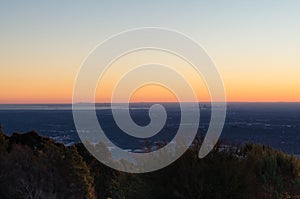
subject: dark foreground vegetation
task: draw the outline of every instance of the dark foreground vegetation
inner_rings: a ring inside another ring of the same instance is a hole
[[[21,198],[40,199],[56,198],[77,199],[107,198],[118,199],[195,199],[202,198],[213,199],[230,198],[228,199],[259,198],[300,198],[300,163],[299,159],[268,147],[261,145],[248,144],[240,148],[233,148],[221,149],[219,144],[205,159],[197,159],[198,145],[196,141],[194,148],[187,151],[181,158],[171,165],[159,171],[143,174],[131,174],[119,172],[111,169],[98,162],[86,151],[82,144],[67,147],[48,138],[41,137],[35,131],[24,134],[13,134],[10,138],[0,131],[0,199],[17,199]]]

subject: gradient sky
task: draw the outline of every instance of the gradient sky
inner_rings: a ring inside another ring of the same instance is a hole
[[[204,47],[217,66],[222,76],[225,86],[228,101],[300,101],[300,1],[294,0],[255,0],[243,1],[239,0],[187,1],[120,1],[42,1],[1,1],[0,6],[0,94],[0,103],[71,103],[73,84],[78,70],[82,61],[93,47],[111,35],[126,30],[139,27],[151,26],[167,28],[177,30],[191,37]],[[149,87],[147,92],[140,91],[135,94],[136,101],[160,99],[155,96],[155,92],[148,92],[161,90]],[[161,95],[173,100],[170,93]],[[199,99],[206,100],[206,96]]]

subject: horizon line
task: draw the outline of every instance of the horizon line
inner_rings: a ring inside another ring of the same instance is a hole
[[[300,101],[225,101],[225,103],[300,103]],[[71,105],[74,103],[0,103],[0,105]],[[130,102],[130,104],[152,103],[177,103],[179,102],[173,101],[150,101],[144,102],[146,101],[142,101],[138,102]],[[119,104],[125,104],[128,102],[117,102],[113,103],[109,102],[94,102],[96,103],[90,102],[79,102],[75,104],[79,104]],[[211,101],[196,101],[196,103],[212,103]],[[185,102],[180,102],[183,103],[195,103],[195,101],[183,101]],[[224,103],[224,101],[215,101],[214,103]]]

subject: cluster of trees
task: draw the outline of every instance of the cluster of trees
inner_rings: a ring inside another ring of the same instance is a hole
[[[83,198],[92,199],[96,198],[129,199],[176,198],[180,199],[225,198],[300,198],[300,159],[262,145],[248,144],[240,148],[222,148],[219,143],[210,154],[202,160],[198,158],[198,148],[202,141],[195,141],[193,148],[189,149],[182,157],[164,169],[154,172],[142,174],[133,174],[120,172],[109,168],[99,162],[90,155],[82,144],[67,147],[48,138],[41,137],[35,131],[24,134],[13,134],[10,138],[0,131],[0,198],[30,198],[34,199],[53,198]]]
[[[94,182],[89,169],[81,156],[79,155],[75,146],[69,147],[56,143],[50,139],[41,137],[35,132],[31,132],[24,134],[13,134],[10,138],[0,133],[0,198],[5,199],[19,199],[30,198],[28,199],[57,198],[96,198],[95,190],[93,186]]]

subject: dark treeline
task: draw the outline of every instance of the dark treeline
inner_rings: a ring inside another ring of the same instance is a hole
[[[228,199],[259,198],[300,198],[300,162],[298,158],[283,153],[262,145],[248,144],[239,148],[222,148],[219,143],[210,154],[203,159],[197,157],[198,151],[201,141],[195,141],[194,147],[190,149],[179,159],[164,169],[155,172],[142,174],[132,174],[120,172],[109,168],[99,162],[88,153],[82,144],[67,147],[48,138],[41,137],[35,132],[20,134],[16,133],[9,137],[0,130],[0,199],[21,199],[26,198],[35,199],[52,198],[81,199],[85,198],[90,199],[98,198],[127,199],[212,199],[230,198]]]

